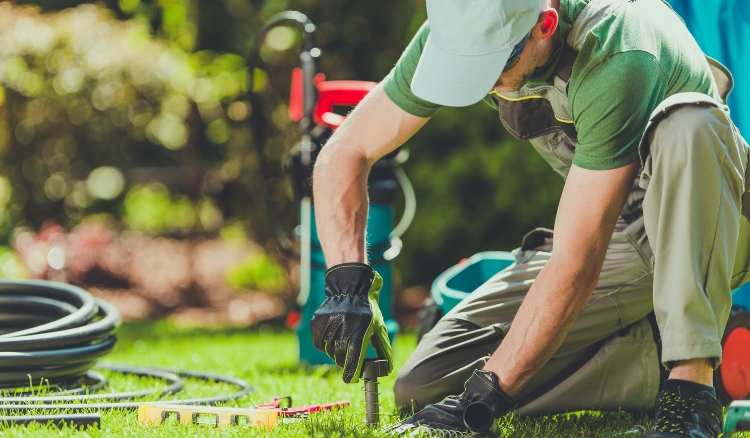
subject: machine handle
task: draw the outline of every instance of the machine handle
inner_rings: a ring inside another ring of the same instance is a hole
[[[290,90],[290,95],[288,112],[290,119],[295,122],[300,122],[304,116],[304,96],[303,73],[302,68],[298,67],[293,69]],[[316,86],[321,82],[325,81],[325,75],[322,73],[317,73],[314,78],[314,82]]]
[[[333,113],[334,106],[352,106],[357,104],[378,84],[374,82],[346,80],[334,81],[325,81],[325,75],[319,72],[315,77],[314,82],[318,92],[318,99],[313,112],[313,119],[315,123],[333,129],[337,129],[346,117]],[[292,80],[290,90],[289,116],[292,121],[298,122],[304,117],[303,98],[303,71],[299,68],[295,68],[292,73]]]
[[[333,112],[333,106],[352,106],[357,104],[378,84],[374,82],[345,80],[338,81],[323,81],[316,84],[318,91],[318,102],[313,114],[314,122],[334,129],[338,128],[345,118]]]

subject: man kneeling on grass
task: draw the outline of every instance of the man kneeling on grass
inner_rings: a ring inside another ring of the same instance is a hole
[[[748,277],[749,224],[743,214],[748,146],[730,120],[726,99],[733,83],[726,68],[705,57],[679,17],[661,0],[427,0],[428,18],[389,75],[360,104],[322,150],[313,173],[318,233],[330,268],[326,275],[326,297],[311,323],[314,343],[344,368],[344,381],[357,381],[369,340],[380,356],[391,360],[391,350],[377,302],[381,279],[366,262],[367,175],[373,162],[403,144],[442,106],[468,106],[482,99],[499,110],[500,120],[512,135],[527,141],[566,179],[553,231],[540,229],[527,234],[512,266],[494,276],[439,321],[424,338],[399,374],[395,388],[397,405],[415,414],[389,429],[398,434],[423,430],[466,432],[462,414],[471,402],[486,402],[496,419],[514,410],[537,413],[582,409],[655,409],[653,428],[645,437],[719,437],[722,427],[722,408],[716,399],[712,376],[721,359],[721,340],[731,306],[731,291]],[[659,358],[651,330],[650,314],[662,340]],[[660,382],[659,361],[668,372],[668,380]]]

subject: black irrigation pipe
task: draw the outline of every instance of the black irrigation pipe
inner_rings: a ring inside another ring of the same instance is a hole
[[[100,413],[94,413],[92,414],[78,414],[56,415],[11,416],[0,416],[0,426],[5,425],[27,425],[33,423],[47,424],[51,423],[60,426],[64,425],[70,427],[86,427],[100,424]]]
[[[238,399],[253,392],[253,388],[245,380],[208,373],[115,365],[98,364],[95,368],[125,374],[159,379],[168,383],[165,388],[113,393],[95,393],[106,387],[108,380],[104,375],[91,369],[98,359],[110,352],[116,343],[115,332],[120,324],[119,314],[113,306],[101,300],[96,299],[83,289],[67,284],[43,281],[0,281],[0,388],[6,389],[27,387],[43,380],[61,389],[50,395],[38,396],[31,390],[0,398],[0,413],[42,412],[46,415],[16,416],[0,416],[0,425],[21,425],[33,422],[86,426],[99,423],[99,413],[90,413],[94,410],[137,409],[139,405],[152,402],[137,402],[132,400],[152,396],[160,402],[188,405],[212,405]],[[184,387],[186,378],[218,383],[225,383],[238,387],[239,391],[226,395],[187,399],[161,399],[179,393]],[[73,414],[49,415],[50,412],[87,412]]]
[[[9,411],[33,411],[40,410],[47,411],[68,410],[73,411],[108,410],[118,409],[129,410],[136,409],[142,404],[151,404],[155,401],[137,402],[117,402],[117,400],[131,400],[136,397],[142,397],[137,393],[110,393],[64,397],[53,396],[30,397],[0,397],[0,412]],[[213,405],[239,399],[253,392],[253,388],[245,380],[213,374],[177,370],[172,371],[150,368],[139,368],[123,366],[111,366],[101,365],[97,368],[145,377],[152,377],[166,380],[172,383],[161,392],[160,396],[178,393],[184,385],[182,377],[218,383],[227,383],[238,387],[239,391],[226,395],[187,399],[159,399],[158,402],[188,405]],[[78,401],[91,401],[93,400],[105,401],[102,403],[91,403],[59,404],[53,402]],[[147,396],[154,393],[158,390],[147,390]]]
[[[0,284],[0,334],[0,369],[0,387],[13,388],[26,386],[43,378],[51,384],[65,383],[83,377],[98,359],[111,351],[116,342],[115,332],[120,324],[119,314],[113,306],[101,300],[97,300],[83,289],[62,283],[39,281],[8,282],[3,280]]]

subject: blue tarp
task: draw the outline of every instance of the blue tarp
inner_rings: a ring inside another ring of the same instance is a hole
[[[681,16],[705,53],[721,62],[728,67],[734,76],[735,88],[729,98],[729,105],[734,122],[742,131],[746,139],[750,140],[750,7],[748,0],[668,0],[677,13]]]

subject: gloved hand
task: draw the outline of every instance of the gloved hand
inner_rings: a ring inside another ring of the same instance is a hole
[[[412,416],[385,429],[390,435],[403,435],[416,436],[420,434],[426,434],[430,436],[463,436],[470,433],[477,437],[485,436],[489,437],[497,434],[497,419],[515,409],[516,403],[500,388],[495,374],[487,371],[475,370],[465,384],[465,390],[460,396],[448,396],[439,403],[431,404]],[[470,424],[473,430],[468,429]]]
[[[393,369],[392,351],[384,321],[378,305],[379,295],[384,280],[368,265],[363,263],[344,263],[332,267],[325,272],[325,292],[326,298],[315,313],[310,323],[314,346],[324,352],[336,362],[338,366],[344,368],[343,379],[344,383],[355,383],[359,381],[362,367],[367,349],[371,341],[378,358],[388,360],[390,373]]]

